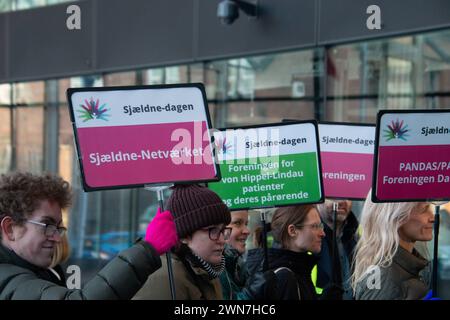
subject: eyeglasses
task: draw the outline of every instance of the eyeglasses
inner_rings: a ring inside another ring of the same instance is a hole
[[[294,225],[299,228],[304,227],[310,227],[315,230],[322,230],[324,229],[324,225],[321,221],[321,223],[312,224],[300,225]]]
[[[210,240],[216,241],[217,240],[220,238],[220,234],[223,234],[224,238],[224,240],[229,240],[229,239],[231,235],[232,228],[230,227],[222,227],[224,228],[216,227],[209,227],[211,228],[207,228],[201,229],[209,232],[209,236]]]
[[[27,220],[25,221],[42,227],[45,228],[44,234],[48,237],[53,237],[56,233],[57,232],[60,237],[64,236],[64,235],[67,230],[65,227],[57,227],[56,225],[52,224],[47,224],[40,222],[32,220]]]

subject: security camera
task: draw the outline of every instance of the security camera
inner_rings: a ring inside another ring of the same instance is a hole
[[[233,1],[229,0],[224,0],[219,3],[217,10],[217,15],[223,25],[229,25],[233,23],[239,16],[239,8],[237,4]]]
[[[217,10],[217,16],[220,20],[222,24],[227,25],[231,25],[239,16],[239,10],[241,10],[247,15],[253,17],[257,17],[257,4],[250,3],[242,0],[224,0],[219,3]]]

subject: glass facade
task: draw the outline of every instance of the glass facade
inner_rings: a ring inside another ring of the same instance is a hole
[[[13,11],[18,10],[22,10],[51,5],[67,2],[73,2],[78,0],[0,0],[0,12]]]
[[[72,184],[75,196],[74,205],[69,212],[64,213],[64,221],[68,225],[72,256],[70,263],[78,263],[82,268],[84,282],[106,262],[123,249],[131,245],[138,236],[142,236],[157,207],[156,194],[142,189],[132,189],[84,193],[80,184],[80,176],[65,93],[67,88],[74,87],[162,84],[201,82],[205,84],[212,124],[216,128],[277,122],[287,119],[311,119],[363,123],[374,123],[379,109],[449,108],[450,101],[450,31],[446,31],[329,47],[183,65],[61,79],[0,85],[0,173],[17,169],[37,172],[53,169]],[[450,224],[441,224],[442,261],[441,284],[450,279]],[[58,109],[56,121],[50,121],[47,116],[49,102]],[[15,1],[17,9],[27,3],[53,3],[57,1]],[[51,140],[58,145],[48,147],[48,132],[56,132],[57,139]],[[450,220],[448,205],[442,220]],[[356,215],[363,205],[357,202],[354,206]],[[47,159],[56,159],[56,165],[49,167]],[[450,292],[442,292],[442,298],[450,298]],[[0,0],[0,8],[4,8],[6,2]],[[257,214],[251,219],[260,219]]]

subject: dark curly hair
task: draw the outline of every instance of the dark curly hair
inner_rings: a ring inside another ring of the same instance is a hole
[[[12,172],[14,173],[2,174],[0,178],[0,221],[6,216],[10,216],[16,223],[20,223],[32,214],[32,212],[37,209],[41,200],[48,200],[56,203],[63,209],[71,206],[71,188],[68,182],[64,180],[60,177],[49,173],[38,175],[26,172]]]

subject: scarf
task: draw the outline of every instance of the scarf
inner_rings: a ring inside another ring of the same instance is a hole
[[[197,255],[191,250],[189,250],[188,254],[187,252],[187,257],[194,265],[198,266],[205,271],[206,271],[210,279],[211,280],[219,277],[222,272],[224,271],[225,267],[225,259],[223,255],[220,263],[216,265],[213,265],[207,262],[202,258]]]

